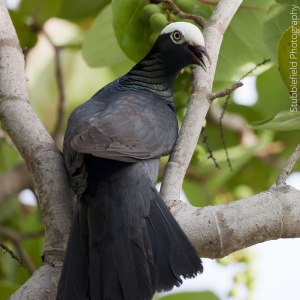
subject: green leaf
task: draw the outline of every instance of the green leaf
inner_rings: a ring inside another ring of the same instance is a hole
[[[300,60],[299,60],[300,38],[299,27],[300,29],[300,21],[297,24],[290,27],[285,32],[282,36],[279,42],[278,49],[278,64],[279,70],[282,80],[287,88],[291,95],[295,94],[295,102],[297,102],[297,91],[300,87],[300,76],[298,72],[299,64]]]
[[[257,118],[257,116],[248,117],[249,121],[253,121],[256,119],[263,119],[267,119],[272,117],[280,111],[289,110],[292,104],[292,100],[289,94],[286,90],[286,88],[282,81],[276,65],[275,64],[272,68],[257,77],[256,86],[259,97],[255,105],[251,107],[261,116]]]
[[[62,0],[61,6],[59,12],[58,11],[57,17],[71,20],[76,20],[85,18],[91,16],[97,15],[107,4],[111,2],[111,0],[88,0],[90,1],[82,0]]]
[[[296,18],[292,16],[292,5],[300,6],[300,0],[275,0],[273,4],[270,7],[264,19],[262,29],[262,37],[265,48],[273,62],[278,66],[278,59],[277,55],[278,43],[282,35],[292,24],[292,18]],[[299,13],[299,8],[293,11]],[[295,14],[295,15],[297,19],[297,14]]]
[[[143,7],[150,3],[146,0],[112,0],[113,25],[118,42],[122,49],[129,58],[136,62],[140,61],[145,55],[149,52],[150,48],[149,40],[151,32],[151,28],[144,23],[141,17]]]
[[[161,300],[203,300],[221,300],[215,294],[209,291],[204,291],[206,292],[194,292],[178,293],[169,295],[159,298]]]
[[[42,0],[44,1],[36,0],[22,0],[21,3],[19,12],[24,16],[28,18],[30,18],[29,23],[32,22],[37,25],[39,25],[43,23],[50,18],[54,16],[57,12],[59,8],[60,4],[60,0]]]
[[[122,62],[128,59],[120,47],[115,36],[112,21],[112,16],[111,5],[109,4],[99,13],[94,22],[92,26],[87,33],[82,47],[82,53],[85,60],[89,66],[94,67],[98,67],[114,65]]]
[[[20,44],[20,45],[22,49],[26,47],[29,49],[34,47],[37,42],[37,32],[30,30],[26,23],[25,23],[23,19],[23,15],[20,13],[15,11],[9,10],[9,13],[17,33]]]
[[[272,118],[265,120],[254,122],[248,123],[249,126],[254,129],[265,130],[286,131],[296,130],[300,130],[300,112],[294,111],[296,112],[290,112],[292,111],[284,110],[286,111],[282,111]]]
[[[254,8],[252,9],[239,8],[229,25],[224,35],[224,38],[221,47],[214,82],[230,82],[235,81],[242,77],[243,75],[265,59],[268,58],[268,54],[265,49],[261,37],[261,27],[265,13],[272,0],[260,1],[262,0],[243,0],[243,5]],[[251,75],[258,75],[269,69],[273,65],[269,63],[262,66],[255,70]]]

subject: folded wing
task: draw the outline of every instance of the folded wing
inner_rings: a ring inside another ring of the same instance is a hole
[[[171,151],[177,136],[177,121],[173,110],[159,99],[155,98],[147,93],[128,92],[121,95],[117,94],[117,100],[110,103],[102,113],[95,116],[91,116],[89,120],[90,125],[71,140],[71,148],[80,153],[88,153],[98,157],[130,162],[134,162],[147,159],[168,155]]]

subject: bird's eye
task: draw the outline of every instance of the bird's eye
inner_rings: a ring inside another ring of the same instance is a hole
[[[178,31],[176,31],[173,33],[173,37],[175,41],[179,41],[181,38],[181,33]]]

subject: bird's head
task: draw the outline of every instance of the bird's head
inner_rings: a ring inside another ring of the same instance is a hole
[[[204,38],[201,32],[198,27],[190,23],[184,22],[176,22],[172,23],[165,27],[159,36],[152,49],[158,51],[162,54],[169,65],[175,67],[175,64],[179,70],[190,64],[196,64],[202,67],[206,72],[206,65],[204,61],[204,55],[210,63],[210,58],[205,47]]]

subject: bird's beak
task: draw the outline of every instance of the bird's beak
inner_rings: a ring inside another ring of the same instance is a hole
[[[188,46],[189,50],[192,52],[195,57],[194,59],[198,65],[202,67],[206,72],[207,70],[205,63],[203,59],[203,55],[206,56],[210,64],[211,64],[211,60],[209,55],[205,47],[201,46]]]

